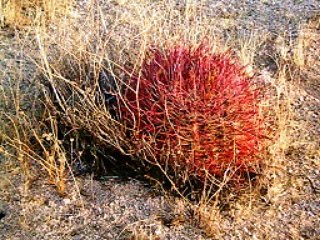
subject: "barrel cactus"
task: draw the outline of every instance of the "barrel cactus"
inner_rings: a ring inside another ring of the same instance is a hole
[[[246,74],[245,69],[236,58],[229,53],[214,53],[207,47],[203,45],[196,47],[177,45],[163,49],[153,48],[147,53],[139,72],[134,72],[130,75],[128,85],[120,100],[120,118],[127,128],[131,130],[130,137],[132,142],[139,151],[145,151],[144,156],[154,159],[165,168],[169,167],[185,175],[203,179],[207,176],[223,177],[227,171],[240,178],[250,173],[256,173],[261,160],[261,154],[264,149],[266,135],[263,125],[265,120],[259,110],[262,93],[253,83],[253,79]]]

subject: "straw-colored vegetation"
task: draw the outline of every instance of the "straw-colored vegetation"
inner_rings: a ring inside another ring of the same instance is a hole
[[[69,10],[72,5],[73,1],[67,0],[1,0],[0,5],[0,21],[1,25],[6,25],[17,28],[22,28],[28,26],[45,22],[53,21],[59,17],[63,17],[65,13]]]

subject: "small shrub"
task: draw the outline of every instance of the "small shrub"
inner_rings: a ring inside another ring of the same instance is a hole
[[[132,141],[141,151],[145,151],[149,159],[153,158],[164,167],[168,166],[176,171],[202,179],[208,174],[217,177],[222,177],[228,170],[238,179],[250,173],[257,173],[266,137],[263,125],[264,120],[259,109],[259,105],[262,95],[262,91],[252,85],[251,78],[246,75],[244,68],[229,53],[213,54],[208,47],[202,45],[196,48],[185,46],[176,46],[163,50],[152,48],[148,53],[142,65],[140,72],[131,74],[127,89],[120,101],[120,119],[128,128],[134,130],[131,135]]]

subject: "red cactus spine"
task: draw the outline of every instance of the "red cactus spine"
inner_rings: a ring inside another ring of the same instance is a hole
[[[196,48],[181,46],[177,46],[162,51],[155,48],[150,51],[142,66],[140,74],[133,74],[130,78],[129,86],[121,102],[121,119],[128,127],[133,128],[135,132],[133,140],[140,146],[147,143],[161,164],[168,163],[172,166],[180,166],[182,170],[202,178],[206,172],[219,177],[223,175],[227,169],[232,169],[240,175],[248,171],[254,171],[259,161],[259,155],[263,149],[264,133],[262,126],[263,119],[259,114],[260,91],[252,86],[251,80],[245,73],[244,68],[228,54],[213,54],[208,48],[201,46]]]

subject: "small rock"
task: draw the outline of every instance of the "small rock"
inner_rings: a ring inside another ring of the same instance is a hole
[[[66,199],[63,199],[63,201],[65,205],[69,205],[71,202],[72,201],[68,198],[64,198]]]
[[[75,237],[74,235],[72,239],[75,240],[79,240],[83,239],[83,236],[79,235],[75,235]]]

